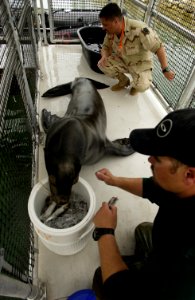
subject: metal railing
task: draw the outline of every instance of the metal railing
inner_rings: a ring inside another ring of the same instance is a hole
[[[32,12],[32,8],[30,0],[1,0],[0,5],[0,196],[0,299],[6,299],[3,297],[26,299],[40,299],[44,293],[42,287],[38,285],[33,285],[35,258],[34,231],[29,218],[27,208],[29,195],[32,187],[33,179],[33,173],[35,168],[34,155],[36,144],[36,136],[37,126],[35,100],[38,69],[37,50],[37,38],[34,29],[34,22]]]

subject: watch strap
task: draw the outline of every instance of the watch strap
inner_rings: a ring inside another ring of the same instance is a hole
[[[113,228],[104,228],[96,227],[93,232],[93,238],[96,242],[97,241],[101,238],[100,237],[106,234],[109,234],[114,235],[115,231]]]
[[[169,67],[165,67],[162,71],[163,73],[171,71],[170,70],[170,68]]]

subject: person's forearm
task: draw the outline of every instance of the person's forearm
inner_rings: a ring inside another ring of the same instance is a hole
[[[115,176],[107,169],[105,168],[102,169],[96,172],[96,175],[98,179],[103,181],[107,184],[110,185],[115,186],[129,192],[138,196],[142,197],[143,185],[143,178],[130,178]]]
[[[109,55],[109,50],[102,48],[101,51],[101,56],[104,57],[108,57]]]
[[[109,277],[113,274],[118,272],[124,270],[128,269],[127,265],[123,261],[121,256],[114,236],[112,235],[103,235],[99,240],[98,242],[100,258],[103,283]]]
[[[114,185],[122,189],[138,196],[142,197],[143,183],[143,179],[141,178],[131,178],[119,177],[115,177],[115,183]]]
[[[156,54],[161,65],[162,70],[167,67],[168,67],[168,63],[166,53],[164,46],[162,46],[157,50]]]

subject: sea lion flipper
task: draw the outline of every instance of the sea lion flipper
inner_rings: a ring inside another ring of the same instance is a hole
[[[54,97],[66,95],[70,94],[72,92],[71,85],[72,87],[72,82],[68,82],[68,83],[56,86],[48,90],[44,93],[43,93],[42,97]],[[99,82],[95,80],[88,78],[84,78],[87,79],[96,87],[94,88],[101,89],[108,88],[109,86],[101,82]]]
[[[106,153],[108,154],[122,156],[127,156],[133,154],[135,152],[133,148],[131,147],[130,140],[129,138],[120,138],[122,139],[117,139],[113,141],[106,140]]]
[[[101,82],[94,80],[90,78],[86,78],[86,79],[90,80],[95,87],[95,88],[100,89],[104,89],[109,87],[109,85],[107,85]]]
[[[67,95],[71,93],[71,86],[72,82],[70,82],[68,83],[56,86],[48,90],[44,93],[43,93],[42,97],[55,97],[60,96]]]
[[[55,114],[52,115],[51,112],[50,112],[45,109],[43,109],[41,115],[41,122],[44,132],[47,133],[49,128],[50,128],[52,124],[62,118],[59,117]]]

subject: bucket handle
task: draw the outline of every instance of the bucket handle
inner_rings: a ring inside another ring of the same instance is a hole
[[[95,227],[94,224],[91,224],[91,225],[87,231],[82,234],[79,238],[79,240],[80,240],[86,236],[86,235],[90,233],[90,230],[91,232],[94,228]]]

